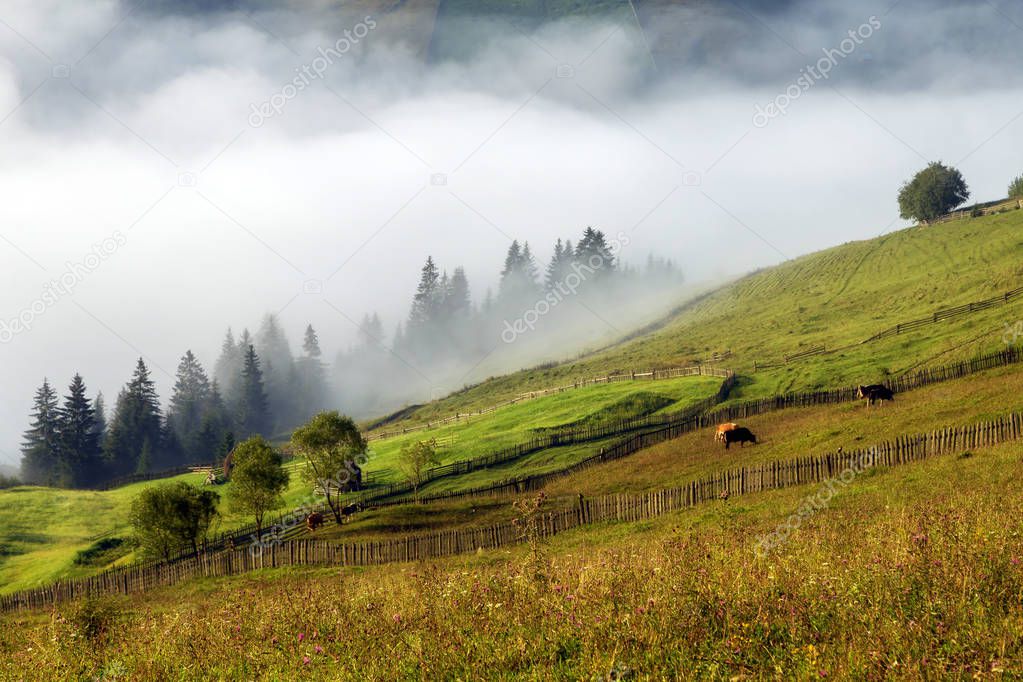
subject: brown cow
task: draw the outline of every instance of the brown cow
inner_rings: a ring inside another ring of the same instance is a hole
[[[307,517],[306,522],[307,528],[311,533],[324,524],[324,516],[319,512],[312,512]]]
[[[729,431],[731,431],[739,427],[734,423],[725,423],[717,425],[717,431],[715,437],[715,441],[720,442],[724,442],[725,438],[724,434]]]

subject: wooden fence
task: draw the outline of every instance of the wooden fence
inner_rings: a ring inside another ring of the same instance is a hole
[[[507,479],[490,485],[450,492],[420,495],[418,502],[427,502],[516,493],[541,488],[549,482],[595,465],[628,456],[640,450],[700,429],[778,410],[833,404],[855,400],[855,387],[785,394],[712,409],[727,398],[736,378],[729,371],[704,368],[708,372],[719,372],[727,375],[716,394],[680,413],[626,420],[598,428],[563,432],[471,459],[428,470],[420,486],[446,476],[462,474],[509,462],[545,448],[600,440],[637,431],[645,432],[614,444],[587,458],[555,471]],[[964,377],[977,372],[1023,362],[1023,351],[1018,347],[1009,347],[1004,351],[884,381],[896,393]],[[358,504],[363,510],[412,503],[412,485],[391,483],[346,500],[346,504]],[[203,546],[209,551],[248,544],[257,532],[255,525],[250,524],[211,538]],[[293,513],[266,520],[262,529],[274,528],[283,529],[283,538],[293,538],[301,532],[304,520]],[[330,512],[324,503],[303,506],[302,514],[318,511],[328,516]]]
[[[638,372],[634,371],[581,380],[562,386],[523,393],[512,399],[487,407],[464,413],[458,413],[448,417],[430,421],[425,424],[384,432],[372,433],[365,438],[369,441],[379,440],[462,421],[467,422],[470,418],[489,414],[499,409],[525,401],[556,394],[587,386],[637,380],[660,380],[693,376],[723,376],[718,369],[701,365],[687,367],[652,370]]]
[[[552,481],[596,465],[625,457],[638,451],[700,429],[757,415],[790,408],[802,408],[841,403],[856,400],[856,386],[821,391],[792,393],[725,406],[716,410],[680,417],[658,428],[624,439],[588,458],[554,471],[508,479],[490,485],[458,491],[419,496],[419,503],[470,497],[515,494],[543,488]],[[1023,351],[1018,347],[1011,347],[1003,351],[885,381],[885,385],[897,393],[960,378],[982,371],[1023,361]],[[373,502],[368,507],[377,507],[412,503],[414,498],[408,496]]]
[[[981,204],[968,208],[961,209],[932,220],[921,223],[921,225],[930,226],[967,218],[974,217],[974,212],[979,211],[981,215],[991,215],[1016,210],[1023,209],[1023,199],[1011,199],[1003,201],[998,201]]]
[[[968,303],[957,307],[938,310],[927,317],[900,323],[883,330],[860,342],[837,348],[826,350],[823,345],[785,356],[782,362],[767,363],[758,361],[754,362],[754,370],[775,368],[794,361],[817,355],[830,354],[851,349],[857,346],[881,340],[919,329],[923,327],[990,309],[1002,305],[1007,304],[1023,295],[1023,286],[981,301]]]
[[[703,366],[698,367],[669,370],[664,372],[693,372],[689,374],[678,374],[674,376],[710,376],[723,378],[723,382],[717,393],[678,413],[653,417],[648,416],[616,421],[595,426],[558,429],[538,435],[525,442],[477,457],[431,468],[423,473],[419,486],[445,477],[464,474],[509,462],[545,449],[600,440],[652,426],[662,425],[678,419],[684,419],[705,411],[724,400],[734,384],[734,373],[729,370]],[[408,483],[394,483],[378,487],[352,499],[352,503],[365,504],[371,500],[388,497],[412,491],[413,487]]]
[[[897,324],[867,339],[860,343],[866,343],[891,337],[929,325],[981,311],[1005,304],[1023,295],[1023,286],[991,298],[966,304],[958,307],[939,310],[935,312],[930,316],[907,322]]]
[[[685,486],[636,495],[623,494],[584,499],[571,508],[550,512],[541,517],[540,532],[546,537],[591,523],[644,520],[724,497],[827,481],[865,468],[898,466],[942,454],[960,452],[1020,439],[1023,435],[1023,413],[1013,413],[988,421],[967,426],[949,427],[927,433],[897,438],[865,449],[830,453],[734,469],[695,480]],[[84,578],[59,581],[51,585],[0,597],[0,611],[48,607],[57,603],[87,596],[135,593],[197,577],[229,576],[263,568],[316,565],[354,566],[416,561],[508,546],[520,541],[518,530],[511,522],[480,527],[407,536],[390,540],[344,543],[304,540],[273,544],[258,552],[240,550],[203,553],[171,563],[131,566]]]

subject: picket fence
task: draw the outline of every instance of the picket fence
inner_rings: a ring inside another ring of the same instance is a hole
[[[1023,437],[1023,413],[1012,413],[990,421],[965,426],[949,427],[923,434],[897,438],[868,448],[803,457],[791,460],[738,468],[696,480],[684,486],[637,495],[621,494],[579,499],[571,508],[546,513],[540,518],[539,532],[546,537],[591,523],[644,520],[721,498],[801,485],[823,482],[870,467],[891,467],[914,462],[937,455],[960,452],[1017,440]],[[408,536],[389,540],[344,543],[304,540],[276,543],[257,552],[246,550],[207,552],[170,563],[125,567],[86,578],[62,580],[50,585],[0,597],[0,611],[46,608],[58,603],[90,596],[132,594],[198,577],[228,576],[265,568],[318,565],[331,566],[359,566],[398,562],[410,562],[509,546],[521,541],[519,530],[512,522],[479,527]]]
[[[588,379],[583,379],[567,385],[523,393],[511,399],[494,405],[463,413],[458,413],[448,417],[430,421],[424,424],[383,432],[371,433],[366,437],[367,441],[379,440],[433,428],[451,423],[466,422],[471,418],[489,414],[499,409],[522,402],[587,386],[637,380],[660,380],[693,376],[720,376],[712,372],[724,371],[700,365],[686,367],[650,370],[639,372],[633,371]]]

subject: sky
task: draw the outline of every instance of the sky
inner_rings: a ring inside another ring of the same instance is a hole
[[[465,266],[477,302],[494,285],[510,240],[529,240],[542,263],[558,237],[576,239],[587,225],[631,237],[621,257],[638,265],[650,252],[675,259],[695,288],[826,247],[903,228],[895,200],[899,185],[932,160],[959,166],[979,201],[1001,198],[1011,178],[1023,172],[1022,9],[1010,2],[703,2],[670,8],[642,34],[628,17],[561,21],[529,28],[495,17],[466,20],[430,49],[416,17],[379,16],[319,3],[313,11],[284,3],[146,3],[88,0],[5,0],[0,15],[0,463],[16,463],[33,393],[45,376],[62,390],[81,371],[91,391],[114,397],[141,355],[150,364],[165,399],[179,358],[189,348],[211,367],[226,327],[255,329],[265,312],[278,313],[296,348],[307,322],[317,327],[328,359],[352,342],[362,314],[379,310],[389,331],[403,318],[427,254],[447,269]]]

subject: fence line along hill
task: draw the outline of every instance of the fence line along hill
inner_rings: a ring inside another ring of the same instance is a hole
[[[637,495],[619,494],[583,499],[575,508],[547,513],[541,518],[541,535],[549,536],[596,522],[644,520],[722,498],[827,481],[866,468],[889,468],[930,458],[1023,439],[1023,413],[1012,413],[969,426],[954,426],[886,441],[868,448],[810,456],[738,468],[698,479],[684,486]],[[322,541],[300,540],[273,544],[259,551],[239,550],[201,553],[176,562],[124,567],[86,578],[63,580],[51,585],[0,597],[0,611],[49,607],[57,603],[88,596],[136,593],[198,577],[214,577],[236,575],[258,569],[318,565],[362,566],[395,562],[410,562],[509,546],[520,542],[520,531],[514,523],[500,523],[482,527],[407,536],[399,539],[336,544]]]

